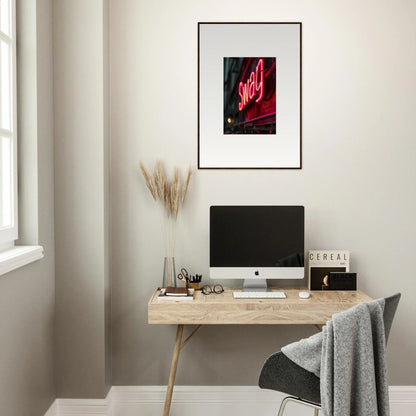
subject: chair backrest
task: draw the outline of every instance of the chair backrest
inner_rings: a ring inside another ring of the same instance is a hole
[[[389,297],[385,298],[385,304],[383,317],[384,319],[385,334],[386,342],[387,343],[394,316],[401,296],[400,292],[396,294]]]

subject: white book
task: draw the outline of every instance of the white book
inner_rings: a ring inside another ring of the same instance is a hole
[[[194,289],[188,289],[188,295],[186,296],[176,296],[166,295],[166,289],[162,288],[157,298],[158,301],[180,301],[178,302],[187,301],[191,301],[194,299],[194,295],[195,293]]]

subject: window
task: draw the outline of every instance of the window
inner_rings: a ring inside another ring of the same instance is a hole
[[[40,259],[44,256],[42,247],[38,245],[14,245],[18,238],[17,197],[17,131],[16,72],[16,0],[0,0],[0,276],[18,268]]]
[[[17,155],[16,106],[16,57],[15,0],[0,0],[0,251],[14,246],[14,241],[18,238],[17,227]]]

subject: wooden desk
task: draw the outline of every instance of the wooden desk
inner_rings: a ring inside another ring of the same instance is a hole
[[[156,289],[148,304],[148,324],[173,324],[178,325],[164,409],[164,416],[169,415],[172,396],[178,360],[180,351],[203,325],[240,324],[248,325],[255,324],[310,324],[318,326],[324,324],[331,319],[332,315],[347,309],[359,303],[373,300],[361,291],[312,291],[309,299],[300,299],[298,293],[306,288],[296,288],[272,289],[286,292],[287,299],[234,299],[232,292],[242,288],[226,288],[223,294],[204,295],[198,290],[193,301],[182,301],[178,300],[158,301],[157,297],[160,289]],[[190,335],[182,342],[184,325],[198,325]]]

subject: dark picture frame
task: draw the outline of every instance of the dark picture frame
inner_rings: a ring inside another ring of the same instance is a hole
[[[198,22],[198,169],[302,169],[302,22]]]

